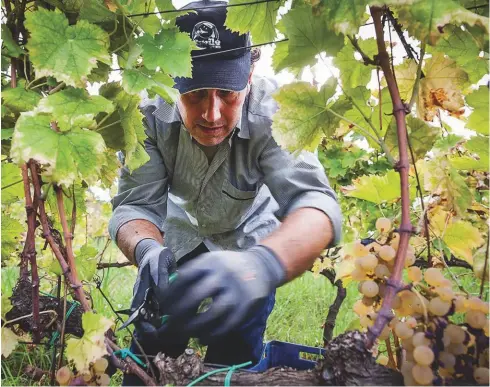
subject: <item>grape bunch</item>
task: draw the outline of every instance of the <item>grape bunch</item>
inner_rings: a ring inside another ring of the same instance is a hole
[[[103,357],[98,359],[90,365],[89,369],[75,374],[72,371],[68,366],[64,366],[58,369],[56,375],[56,379],[60,386],[86,385],[89,386],[109,386],[110,380],[110,376],[105,372],[108,366],[108,362],[106,358]]]
[[[478,297],[468,296],[462,292],[454,291],[452,281],[445,277],[439,268],[429,268],[423,271],[414,264],[416,259],[413,247],[409,245],[404,265],[405,276],[408,280],[394,298],[392,306],[394,317],[377,338],[391,347],[390,337],[399,344],[402,355],[401,365],[384,355],[380,355],[377,360],[381,364],[396,367],[403,374],[406,385],[432,385],[457,384],[458,380],[479,384],[489,385],[489,322],[488,317],[489,305]],[[366,330],[373,325],[381,306],[387,287],[387,282],[394,267],[399,241],[399,234],[392,230],[391,221],[386,218],[379,218],[375,224],[380,236],[370,244],[364,246],[360,241],[355,243],[353,253],[355,260],[355,268],[352,273],[353,280],[358,281],[358,289],[363,297],[354,304],[353,310],[359,317],[361,326]],[[464,323],[456,324],[456,318],[464,315]]]

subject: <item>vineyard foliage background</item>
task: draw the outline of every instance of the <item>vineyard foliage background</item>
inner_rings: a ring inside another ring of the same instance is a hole
[[[400,224],[401,205],[400,178],[395,169],[399,155],[396,124],[387,84],[377,58],[378,50],[368,6],[389,7],[383,18],[386,45],[400,93],[408,113],[406,120],[410,150],[410,222],[417,227],[410,241],[421,267],[460,266],[472,270],[478,281],[488,281],[485,259],[488,255],[489,174],[488,75],[488,2],[472,0],[333,1],[329,0],[259,1],[231,0],[226,25],[234,31],[251,32],[254,45],[276,42],[272,59],[275,73],[287,69],[297,80],[281,87],[274,96],[280,108],[274,117],[273,133],[280,145],[291,151],[316,150],[332,184],[338,192],[344,216],[343,250],[327,252],[325,258],[317,261],[312,271],[335,269],[336,277],[348,285],[355,265],[348,250],[355,239],[376,237],[375,222],[380,216],[390,218],[396,226]],[[74,0],[16,1],[2,0],[2,225],[2,322],[12,307],[9,297],[19,272],[19,262],[37,261],[40,291],[55,295],[61,268],[51,248],[46,248],[46,232],[34,222],[30,232],[37,236],[31,250],[27,249],[29,213],[26,209],[25,173],[40,173],[43,193],[37,198],[44,203],[49,227],[68,262],[72,255],[84,292],[91,294],[99,278],[115,304],[127,308],[132,286],[118,286],[118,292],[109,291],[128,268],[100,269],[101,264],[124,260],[108,239],[107,226],[111,205],[96,194],[103,188],[114,192],[119,162],[115,152],[124,152],[126,165],[133,171],[149,159],[142,145],[145,135],[139,106],[144,89],[150,98],[159,95],[170,103],[177,97],[171,77],[191,75],[192,40],[174,25],[178,13],[170,0]],[[88,333],[82,339],[68,338],[66,356],[80,368],[106,351],[103,343],[87,348]],[[84,329],[99,338],[115,319],[103,299],[89,305],[100,314],[86,314]],[[13,324],[2,327],[2,356],[9,357],[23,333]],[[120,73],[120,81],[110,81],[114,72]],[[456,287],[460,286],[454,273],[449,275]]]

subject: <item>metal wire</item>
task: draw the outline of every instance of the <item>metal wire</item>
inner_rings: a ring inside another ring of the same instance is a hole
[[[235,4],[220,5],[200,7],[183,9],[176,9],[159,11],[143,13],[133,14],[127,15],[127,17],[133,17],[153,15],[157,14],[174,13],[192,11],[197,11],[212,8],[224,8],[240,6],[253,5],[264,3],[280,2],[278,0],[259,0],[245,3]]]

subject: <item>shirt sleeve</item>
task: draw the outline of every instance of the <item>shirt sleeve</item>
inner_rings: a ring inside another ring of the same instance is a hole
[[[275,140],[270,136],[259,158],[259,166],[264,174],[264,182],[268,187],[279,205],[279,210],[276,214],[279,218],[283,218],[298,208],[310,207],[323,211],[330,219],[333,227],[334,237],[332,246],[340,242],[342,217],[336,194],[331,187],[321,164],[318,159],[313,153],[304,151],[294,156],[279,147]]]
[[[155,118],[151,113],[155,110],[153,105],[152,107],[141,109],[145,116],[144,122],[146,127],[147,138],[144,142],[145,148],[150,158],[148,162],[131,173],[125,165],[121,168],[118,186],[118,194],[112,199],[113,213],[109,223],[109,233],[113,241],[116,241],[116,237],[120,227],[129,221],[140,219],[150,221],[161,231],[167,212],[168,180],[168,174],[164,164],[163,158],[157,145],[156,127]]]

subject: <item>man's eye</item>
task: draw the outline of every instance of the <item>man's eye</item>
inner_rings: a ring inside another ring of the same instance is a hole
[[[229,99],[234,97],[238,94],[236,92],[227,90],[219,90],[219,92],[218,92],[221,97]]]

